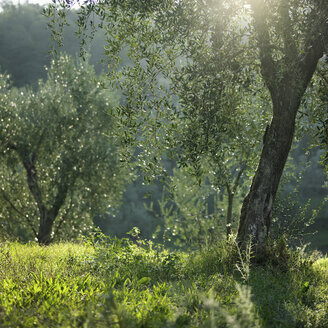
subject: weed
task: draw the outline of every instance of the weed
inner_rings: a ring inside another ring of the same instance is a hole
[[[250,276],[250,269],[252,254],[253,254],[252,249],[252,242],[251,238],[250,238],[246,245],[245,250],[241,250],[237,243],[235,242],[236,247],[237,249],[239,260],[236,264],[236,268],[240,274],[245,283],[248,284]]]

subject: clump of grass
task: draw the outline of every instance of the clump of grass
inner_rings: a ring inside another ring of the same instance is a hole
[[[96,294],[102,293],[102,281],[91,275],[88,267],[82,265],[83,261],[93,255],[94,250],[88,246],[68,243],[46,247],[41,247],[35,244],[23,245],[16,243],[2,243],[0,247],[0,322],[0,326],[21,326],[25,327],[40,326],[64,326],[72,322],[74,326],[78,325],[86,315],[87,303],[93,301]]]

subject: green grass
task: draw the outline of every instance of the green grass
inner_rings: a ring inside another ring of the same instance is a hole
[[[295,252],[285,249],[279,252],[275,251],[264,264],[251,264],[249,278],[245,281],[235,265],[240,259],[235,246],[226,242],[201,252],[170,252],[143,241],[136,243],[128,240],[111,239],[103,242],[78,244],[65,243],[42,247],[35,244],[25,245],[3,242],[0,246],[0,327],[185,327],[328,327],[328,259],[308,257],[301,252]],[[239,265],[241,271],[246,269]]]

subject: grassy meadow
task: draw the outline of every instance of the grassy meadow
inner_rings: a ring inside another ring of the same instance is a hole
[[[240,253],[234,243],[225,242],[214,247],[188,253],[164,250],[160,245],[156,246],[149,242],[124,239],[108,239],[76,243],[61,243],[43,247],[33,244],[24,245],[16,243],[3,242],[0,246],[0,327],[203,327],[328,327],[328,259],[322,258],[316,254],[308,255],[301,251],[290,251],[282,245],[272,245],[272,254],[260,263],[253,263],[250,252]]]

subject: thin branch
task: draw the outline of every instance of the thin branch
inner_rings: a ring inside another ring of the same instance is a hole
[[[54,234],[54,236],[56,236],[60,229],[62,225],[65,221],[71,209],[73,204],[72,197],[70,199],[70,204],[68,208],[65,212],[65,213],[62,217],[58,224]]]
[[[58,189],[52,206],[50,210],[54,218],[58,215],[60,209],[64,203],[66,199],[68,191],[69,191],[69,187],[71,187],[74,185],[77,178],[77,174],[75,174],[69,179],[67,175],[66,177],[62,179],[58,183]]]
[[[239,185],[239,183],[240,179],[246,168],[246,164],[244,164],[238,173],[238,174],[234,183],[233,188],[233,193],[235,193]]]
[[[228,182],[226,182],[225,185],[227,189],[227,190],[229,197],[232,193],[230,186]]]
[[[35,236],[36,237],[37,237],[37,233],[29,217],[18,209],[11,201],[7,195],[4,191],[5,190],[1,190],[2,194],[3,194],[3,198],[7,201],[13,210],[17,212],[20,216],[24,217],[27,222],[32,230]]]
[[[42,198],[42,194],[38,183],[36,167],[35,166],[35,160],[37,156],[33,153],[34,154],[30,154],[29,158],[25,159],[22,155],[23,154],[19,154],[26,172],[27,176],[28,187],[36,202],[40,212],[40,215],[45,209],[46,211],[46,207],[43,202]]]

